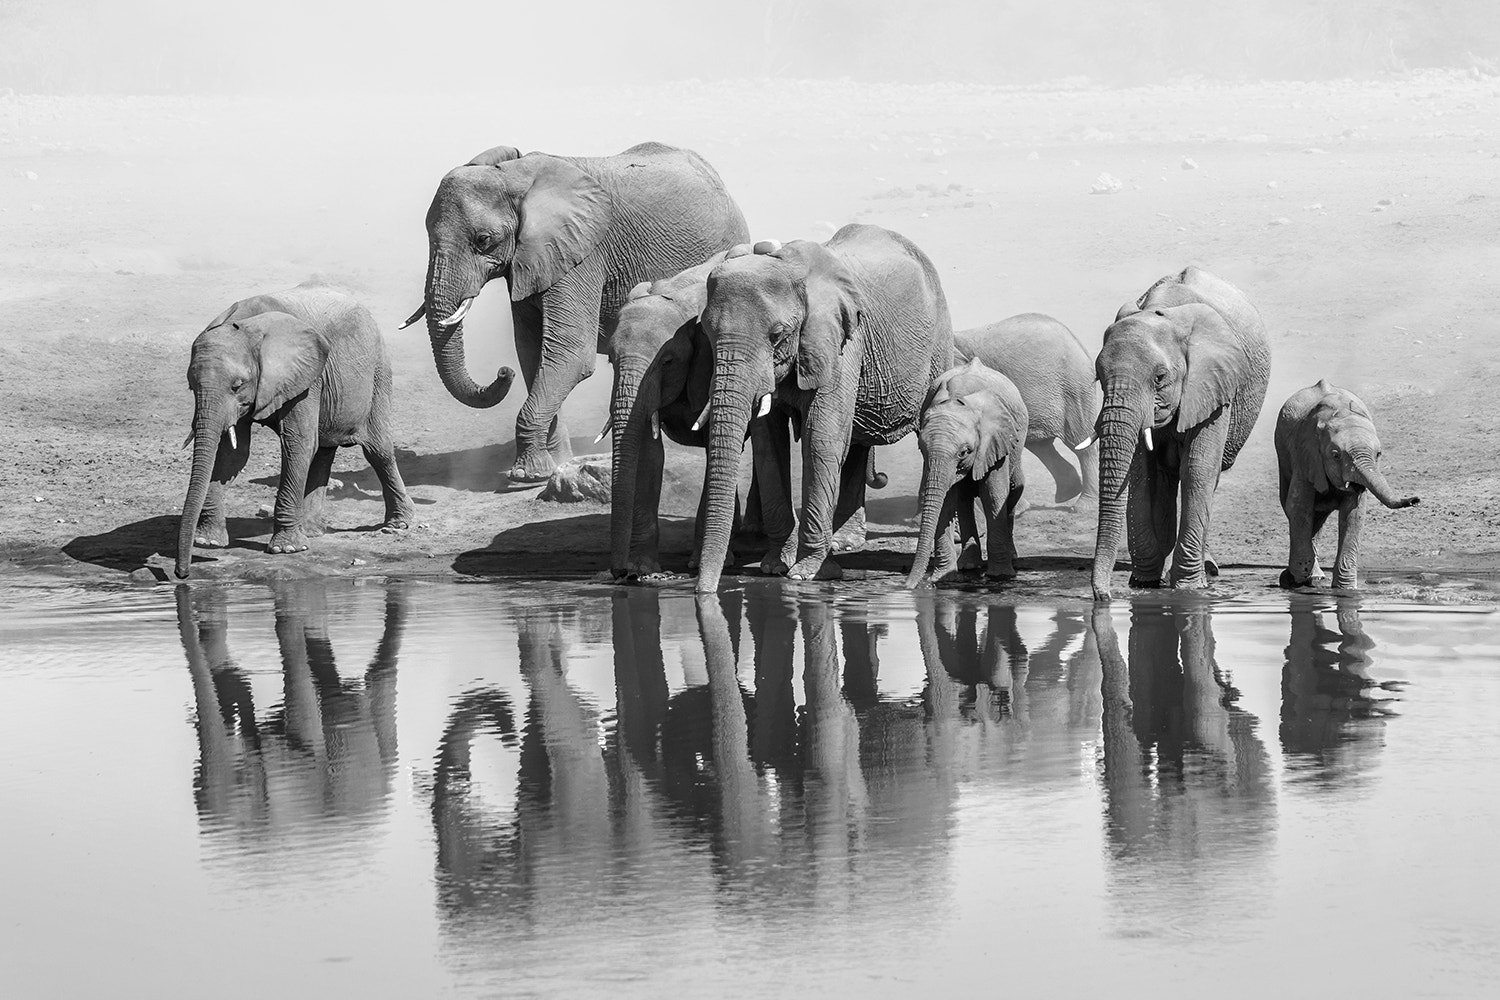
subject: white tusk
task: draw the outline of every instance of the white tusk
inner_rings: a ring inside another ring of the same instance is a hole
[[[769,413],[772,403],[772,399],[771,394],[767,393],[761,397],[758,407],[757,418],[765,417]]]
[[[1154,451],[1154,446],[1151,427],[1148,426],[1143,429],[1143,435],[1145,446],[1148,451]]]
[[[1093,445],[1097,439],[1095,436],[1091,435],[1083,441],[1072,446],[1075,451],[1081,451],[1085,450]]]
[[[451,316],[437,322],[439,327],[449,327],[457,324],[462,321],[474,301],[473,297],[465,299]]]
[[[605,438],[612,430],[613,418],[611,413],[606,419],[601,429],[595,438],[593,443],[597,444]]]
[[[412,314],[403,322],[399,324],[398,329],[406,329],[425,315],[426,307],[425,302]]]
[[[232,450],[237,450],[237,441],[235,427],[234,425],[230,425],[227,431]]]
[[[712,404],[711,400],[704,408],[692,426],[693,431],[699,430],[708,420]]]
[[[660,423],[659,412],[651,412],[651,426],[653,439],[660,439]]]
[[[192,430],[190,430],[180,446],[184,449],[188,447],[193,441],[196,433]]]

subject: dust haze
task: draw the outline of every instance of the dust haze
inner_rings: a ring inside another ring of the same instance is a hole
[[[1373,558],[1444,560],[1500,550],[1496,425],[1479,402],[1500,374],[1500,242],[1500,10],[1491,2],[1272,0],[1220,9],[1181,0],[1011,2],[646,2],[527,7],[472,0],[220,3],[0,0],[0,397],[0,434],[16,466],[1,509],[27,544],[61,545],[78,535],[177,511],[186,479],[186,349],[203,324],[235,299],[316,279],[348,289],[375,311],[394,353],[408,478],[440,545],[487,545],[510,521],[560,516],[539,506],[503,510],[495,490],[522,397],[519,387],[493,410],[466,410],[441,389],[423,330],[394,328],[420,301],[427,252],[422,218],[441,174],[496,143],[566,154],[608,154],[649,138],[697,149],[719,170],[758,238],[823,239],[851,220],[886,225],[912,238],[938,265],[956,324],[968,327],[1032,309],[1057,316],[1092,350],[1118,307],[1161,275],[1196,262],[1239,284],[1267,319],[1276,359],[1260,426],[1219,496],[1245,516],[1215,519],[1228,558],[1275,560],[1283,541],[1269,428],[1287,394],[1324,376],[1356,390],[1376,409],[1391,474],[1422,486],[1423,514],[1372,534]],[[482,383],[515,358],[504,291],[490,288],[467,322],[469,369]],[[606,412],[610,367],[603,357],[562,411],[577,450],[586,451]],[[900,523],[921,466],[911,441],[879,451],[893,481],[874,507]],[[688,513],[696,500],[702,456],[678,448],[669,463],[670,511]],[[1039,518],[1031,545],[1083,550],[1091,527]],[[251,458],[261,479],[275,470],[275,450],[261,446]],[[364,462],[351,452],[335,468],[356,483]],[[1028,476],[1050,497],[1048,475],[1028,457]],[[248,486],[243,505],[269,489]]]

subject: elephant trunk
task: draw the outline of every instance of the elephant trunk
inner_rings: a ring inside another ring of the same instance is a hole
[[[1147,409],[1145,404],[1116,393],[1107,393],[1099,421],[1099,501],[1098,524],[1092,576],[1092,585],[1095,601],[1106,601],[1111,599],[1111,576],[1125,526],[1129,472],[1136,453],[1137,441],[1147,421]]]
[[[1383,474],[1378,468],[1372,458],[1361,455],[1354,460],[1354,467],[1357,480],[1363,485],[1386,507],[1392,509],[1400,509],[1420,504],[1420,497],[1399,497],[1395,495]]]
[[[193,426],[193,457],[189,484],[180,519],[175,571],[176,577],[184,579],[189,576],[194,537],[207,495],[208,486],[215,466],[220,440],[235,416],[210,401],[205,390],[197,392]]]
[[[738,484],[739,462],[750,417],[751,400],[745,362],[738,359],[718,359],[716,364],[711,401],[705,485],[705,520],[698,577],[695,589],[699,593],[715,593],[728,551]]]
[[[651,427],[651,416],[659,408],[659,390],[654,379],[647,381],[643,367],[623,362],[617,369],[612,406],[613,441],[611,479],[611,572],[616,578],[626,575],[635,531],[636,510],[635,505],[641,447],[652,447],[645,443]]]
[[[443,385],[457,401],[474,408],[489,408],[506,398],[515,377],[509,368],[501,368],[495,381],[482,388],[468,374],[463,339],[463,313],[484,282],[473,274],[474,266],[434,247],[430,255],[424,295],[426,322],[437,370]]]
[[[926,575],[939,537],[948,526],[939,522],[947,494],[952,487],[957,473],[957,455],[950,453],[929,453],[926,457],[920,497],[920,514],[918,544],[907,582],[909,589],[918,586]]]

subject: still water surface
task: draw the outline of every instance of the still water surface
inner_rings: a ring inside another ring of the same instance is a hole
[[[1500,979],[1500,630],[1494,615],[1295,598],[1262,605],[1138,602],[1105,610],[753,582],[701,603],[687,589],[373,580],[166,588],[118,593],[11,588],[0,592],[0,986],[5,997],[916,995],[936,987],[1059,997],[1106,990],[1110,996],[1487,996]]]

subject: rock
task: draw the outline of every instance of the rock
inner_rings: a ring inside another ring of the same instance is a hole
[[[547,481],[538,498],[542,500],[569,503],[588,501],[607,503],[611,500],[610,483],[610,455],[603,454],[576,457],[560,466]]]
[[[1279,187],[1279,183],[1275,180],[1267,181],[1266,187],[1269,189],[1274,190]]]
[[[1271,220],[1267,225],[1274,226],[1280,226],[1289,225],[1292,221],[1287,217],[1279,217]]]
[[[272,519],[274,512],[273,506],[267,504],[262,504],[257,508],[256,516],[261,519]]]
[[[1428,585],[1433,585],[1439,583],[1441,579],[1439,574],[1432,572],[1423,572],[1418,574],[1419,581]]]
[[[153,583],[157,582],[157,577],[151,568],[143,566],[133,571],[129,575],[129,579],[135,583]]]
[[[1090,194],[1114,194],[1122,189],[1122,182],[1106,172],[1099,174],[1090,190]]]
[[[1197,170],[1199,166],[1192,158],[1184,157],[1181,162],[1181,169],[1187,171]]]

